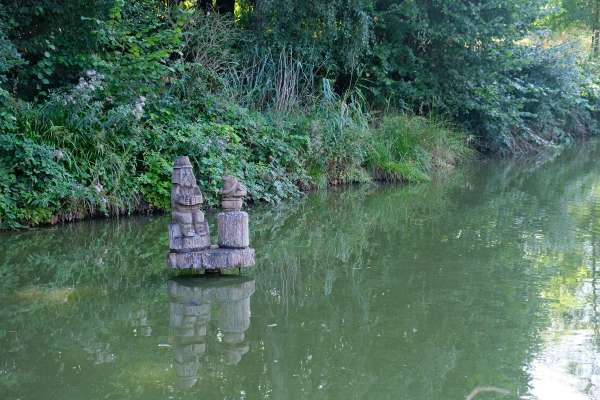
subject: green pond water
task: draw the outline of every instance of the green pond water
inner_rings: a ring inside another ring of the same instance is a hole
[[[206,278],[175,277],[165,271],[168,215],[90,222],[0,235],[0,399],[465,399],[474,388],[491,386],[508,391],[508,395],[483,391],[475,399],[600,399],[600,188],[600,145],[587,143],[561,154],[522,161],[493,161],[429,184],[403,187],[364,187],[318,193],[275,207],[260,206],[251,210],[251,242],[257,253],[257,266],[241,276]]]

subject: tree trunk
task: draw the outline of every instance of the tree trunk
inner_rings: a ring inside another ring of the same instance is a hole
[[[234,13],[235,5],[235,0],[217,0],[216,3],[215,10],[219,13],[223,14],[225,13],[229,13],[233,14]]]
[[[593,58],[597,58],[599,50],[600,44],[600,0],[596,0],[594,3],[593,17],[592,26],[592,49],[591,53]]]
[[[198,4],[198,9],[203,10],[201,11],[208,12],[212,7],[212,1],[210,0],[198,0],[197,6]]]

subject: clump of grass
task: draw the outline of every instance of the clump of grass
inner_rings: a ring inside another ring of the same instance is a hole
[[[375,180],[388,181],[422,182],[429,180],[434,173],[448,171],[473,156],[473,151],[469,145],[470,137],[460,132],[452,130],[444,124],[433,119],[403,114],[384,117],[379,126],[373,130],[371,145],[368,152],[366,164]]]

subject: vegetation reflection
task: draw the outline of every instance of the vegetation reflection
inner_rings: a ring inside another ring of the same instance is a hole
[[[600,359],[598,317],[598,252],[600,233],[600,168],[594,159],[599,146],[592,143],[583,148],[539,158],[535,163],[491,161],[488,167],[453,175],[452,179],[436,178],[428,185],[403,187],[368,187],[320,193],[278,207],[253,209],[254,245],[258,254],[257,267],[247,279],[232,277],[216,280],[171,280],[165,284],[166,218],[142,218],[111,222],[74,224],[63,228],[2,235],[0,331],[0,389],[10,397],[39,398],[51,392],[53,397],[197,398],[385,398],[397,396],[410,399],[463,398],[478,385],[492,385],[511,391],[513,398],[538,393],[552,372],[560,374],[575,392],[594,399]],[[584,344],[564,358],[563,349],[572,350],[573,339]],[[557,357],[568,360],[568,367],[551,361]]]

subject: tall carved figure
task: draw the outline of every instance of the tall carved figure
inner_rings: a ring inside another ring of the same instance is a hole
[[[203,199],[202,195],[196,181],[191,164],[188,157],[178,157],[175,162],[173,170],[172,181],[171,205],[172,207],[172,218],[173,222],[178,224],[182,235],[188,237],[194,236],[197,230],[202,230],[201,225],[204,220],[204,215],[200,209]]]
[[[171,250],[177,252],[186,252],[204,249],[210,247],[210,241],[208,231],[208,225],[201,208],[203,200],[202,194],[196,182],[192,166],[188,157],[183,156],[176,159],[173,167],[171,201],[172,211],[172,222],[169,228],[170,246]]]

